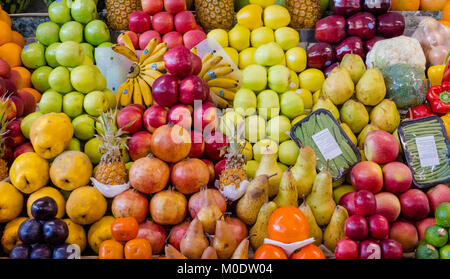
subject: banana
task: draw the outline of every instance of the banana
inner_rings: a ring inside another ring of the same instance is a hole
[[[221,56],[215,56],[211,59],[207,60],[205,64],[202,65],[202,69],[198,76],[201,77],[203,77],[207,71],[208,72],[211,69],[217,64],[221,61],[222,61],[223,57]]]
[[[229,90],[223,88],[215,87],[210,87],[211,90],[218,96],[227,100],[232,101],[234,100],[235,94],[235,93]]]
[[[134,52],[135,52],[135,49],[133,44],[129,36],[127,35],[129,34],[123,33],[121,37],[123,42],[125,46]]]
[[[140,58],[139,62],[142,63],[151,55],[158,44],[158,40],[155,38],[151,39],[143,51],[140,57]]]
[[[140,87],[142,96],[144,103],[146,106],[150,106],[152,104],[153,100],[151,90],[149,84],[141,77],[143,76],[139,76],[137,79],[138,83]]]
[[[216,64],[215,67],[214,66],[212,70],[214,70],[216,68],[228,66],[232,67],[231,66],[230,64],[223,60],[222,61]]]
[[[148,76],[154,79],[156,79],[162,75],[164,75],[161,72],[154,70],[150,68],[151,69],[147,68],[143,70],[141,70],[140,74],[143,75]]]
[[[120,101],[121,106],[126,106],[130,104],[131,104],[132,96],[133,95],[135,78],[133,78],[127,80],[127,85],[123,91],[122,92],[121,98]]]
[[[211,70],[205,73],[205,74],[203,77],[204,80],[207,81],[230,74],[233,70],[231,66],[222,66],[224,67],[219,67]]]
[[[130,60],[134,62],[138,62],[138,58],[136,54],[131,50],[125,46],[115,44],[112,48],[113,51],[120,54],[124,56]]]
[[[121,84],[116,92],[115,96],[118,104],[120,102],[123,90],[128,86],[128,79],[126,80]]]
[[[138,82],[138,79],[136,78],[134,86],[133,97],[133,103],[136,104],[143,104],[142,95],[140,86]]]
[[[161,62],[156,62],[149,64],[146,65],[142,68],[145,69],[150,69],[160,71],[164,71],[165,69],[165,65],[163,61],[159,61]]]
[[[213,101],[213,103],[217,105],[218,107],[223,109],[224,108],[228,107],[229,103],[224,99],[214,94],[211,94],[211,97]]]
[[[208,81],[208,85],[211,87],[219,87],[227,89],[230,88],[236,87],[238,86],[238,82],[236,80],[229,78],[218,78]]]
[[[166,52],[167,52],[168,48],[167,48],[165,43],[162,43],[163,47],[159,47],[159,44],[157,47],[152,54],[152,55],[147,58],[143,61],[142,66],[153,63],[154,62],[163,61],[163,57]]]
[[[204,56],[202,59],[202,64],[204,64],[213,57],[213,52],[210,52],[205,55]]]

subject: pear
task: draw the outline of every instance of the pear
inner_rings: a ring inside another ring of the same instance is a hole
[[[355,146],[357,145],[357,139],[355,135],[352,131],[351,129],[346,123],[342,122],[340,125],[346,134],[350,139]]]
[[[197,217],[200,221],[205,232],[209,234],[213,234],[215,230],[216,220],[222,216],[222,212],[217,204],[215,199],[212,195],[211,191],[207,191],[205,186],[202,190],[203,198],[202,202],[202,206],[198,213],[197,212]]]
[[[241,241],[233,253],[233,254],[231,257],[231,259],[248,259],[248,254],[249,242],[250,244],[248,237]]]
[[[353,133],[359,133],[369,122],[369,114],[367,111],[365,106],[361,103],[352,99],[345,102],[341,108],[340,113],[341,121],[347,124],[351,129]]]
[[[313,107],[312,110],[313,111],[320,109],[326,109],[330,111],[336,120],[337,120],[340,118],[340,114],[338,109],[337,108],[329,98],[324,97],[320,97]]]
[[[366,67],[364,62],[360,55],[354,54],[352,54],[348,53],[350,54],[345,54],[340,64],[340,67],[347,69],[350,74],[352,80],[354,84],[357,84],[358,82],[366,71]]]
[[[333,195],[332,178],[331,173],[327,170],[327,169],[320,172],[316,177],[313,185],[312,192],[306,198],[306,202],[310,207],[317,222],[319,226],[327,225],[330,220],[336,205],[335,201],[333,199]]]
[[[253,249],[256,250],[264,243],[264,239],[268,237],[268,228],[267,230],[269,219],[272,214],[278,207],[274,202],[271,201],[264,204],[259,211],[256,222],[250,230],[249,234],[254,236],[250,238],[250,243]]]
[[[187,257],[185,256],[174,247],[170,244],[166,244],[165,249],[165,255],[167,259],[187,259]]]
[[[357,146],[359,150],[363,150],[364,148],[365,138],[368,132],[375,130],[380,130],[380,128],[373,124],[368,124],[367,126],[363,128],[363,129],[360,133],[357,138],[358,142],[358,146]],[[363,154],[362,152],[361,154]]]
[[[215,234],[213,240],[213,246],[215,249],[219,258],[222,259],[227,259],[231,257],[236,248],[238,244],[233,231],[226,221],[222,219],[217,220]]]
[[[251,181],[247,187],[245,194],[241,197],[236,206],[236,214],[242,221],[248,225],[251,225],[255,223],[257,219],[258,213],[263,205],[267,199],[269,184],[269,176],[264,174],[257,176]]]
[[[204,250],[209,246],[209,242],[207,238],[204,233],[203,229],[202,224],[197,217],[193,219],[188,228],[180,243],[180,250],[183,255],[190,259],[200,259],[202,255]]]
[[[338,205],[335,209],[331,218],[330,222],[326,228],[323,235],[324,244],[330,251],[334,251],[336,247],[337,242],[345,238],[344,226],[345,222],[349,215],[346,209],[342,206]]]
[[[299,154],[297,160],[295,164],[291,169],[292,176],[291,177],[291,182],[297,189],[298,197],[301,198],[304,196],[308,195],[311,191],[316,175],[316,156],[314,151],[312,147],[301,144],[301,148],[299,150]]]
[[[203,252],[201,259],[218,259],[218,256],[215,248],[211,246],[208,246]]]
[[[377,126],[382,130],[389,132],[389,133],[393,133],[400,123],[400,115],[397,109],[397,107],[394,101],[387,99],[383,100],[383,101],[373,108],[370,114],[370,118],[371,122]]]
[[[309,227],[309,231],[310,237],[313,237],[315,241],[314,242],[315,245],[318,246],[322,243],[323,234],[322,230],[318,225],[312,212],[311,209],[304,199],[302,204],[300,205],[299,209],[302,211],[306,218],[308,222]]]
[[[374,106],[381,102],[385,98],[386,92],[386,87],[382,73],[377,68],[371,68],[366,71],[359,81],[356,86],[356,97],[362,104],[370,106]]]
[[[263,175],[264,174],[270,176],[269,181],[268,195],[271,197],[277,195],[279,187],[283,173],[277,163],[278,157],[277,153],[273,151],[266,147],[266,150],[262,152],[261,160],[257,170],[255,176]]]
[[[323,96],[330,98],[334,105],[340,105],[352,97],[355,89],[355,86],[347,69],[340,67],[335,67],[330,73],[326,79],[323,84],[322,89]]]
[[[293,179],[293,175],[290,169],[288,169],[288,170],[284,172],[280,183],[279,190],[277,195],[274,199],[273,201],[277,204],[278,207],[287,206],[291,206],[298,207],[298,193],[296,185],[292,184]]]

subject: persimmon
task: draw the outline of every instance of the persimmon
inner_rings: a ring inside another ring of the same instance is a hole
[[[263,244],[255,251],[253,259],[287,259],[287,257],[283,249],[277,246],[270,244]]]
[[[10,42],[9,42],[0,46],[0,58],[4,60],[9,64],[11,68],[13,67],[17,67],[22,65],[21,55],[22,49],[18,44]],[[0,24],[1,26],[1,21]]]
[[[450,21],[450,1],[448,1],[444,6],[444,7],[442,11],[442,19],[446,21]]]
[[[126,259],[151,259],[152,257],[152,248],[150,243],[147,239],[141,238],[136,238],[127,242],[124,248],[125,258]]]
[[[291,259],[324,259],[326,258],[324,254],[320,248],[313,244],[309,244],[309,245],[302,247],[299,251],[292,254],[290,258]]]
[[[112,222],[111,227],[111,233],[114,239],[118,241],[128,241],[134,239],[138,234],[139,229],[139,225],[137,221],[134,217],[127,217],[123,218],[117,218]]]
[[[277,241],[285,243],[290,243],[302,241],[309,237],[309,227],[308,222],[305,216],[301,210],[296,207],[292,206],[285,206],[277,209],[273,212],[269,219],[268,230],[268,238]]]
[[[13,26],[12,25],[12,22],[10,17],[8,13],[6,11],[2,10],[0,10],[0,21],[6,22],[9,27]]]
[[[447,2],[447,0],[421,0],[420,5],[420,9],[426,11],[438,11],[442,10]]]
[[[21,34],[16,31],[12,31],[12,38],[11,42],[15,43],[21,47],[23,48],[24,47],[26,43],[24,38]]]
[[[419,9],[420,5],[420,0],[391,0],[391,10],[394,11],[416,11]]]
[[[31,87],[31,75],[30,71],[23,67],[19,67],[14,67],[10,69],[18,72],[22,78],[22,86],[20,89],[24,87],[28,87],[27,88]]]
[[[123,245],[119,242],[115,240],[105,240],[100,244],[99,251],[99,256],[98,254],[99,259],[123,259],[124,257],[124,249]]]
[[[12,38],[12,31],[9,25],[5,21],[1,21],[0,19],[0,45],[2,45],[6,43],[11,42]]]

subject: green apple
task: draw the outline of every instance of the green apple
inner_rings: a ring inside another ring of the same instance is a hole
[[[220,130],[224,135],[228,137],[236,134],[237,129],[241,128],[244,120],[241,115],[234,110],[230,110],[223,114],[223,115],[220,122]]]
[[[114,44],[111,42],[104,42],[100,44],[96,47],[98,48],[107,47],[112,47]]]
[[[42,66],[33,71],[33,72],[31,76],[31,82],[34,88],[40,92],[44,92],[50,88],[50,86],[48,82],[48,78],[50,74],[53,69],[50,67],[46,66]]]
[[[233,103],[233,107],[236,112],[242,115],[246,116],[254,114],[256,110],[257,103],[257,99],[255,94],[252,90],[245,88],[241,88],[236,92]]]
[[[260,65],[254,64],[246,67],[242,72],[242,81],[243,87],[259,92],[265,89],[267,84],[267,73],[266,68]]]
[[[48,81],[51,88],[57,92],[62,93],[67,93],[73,90],[70,79],[70,73],[69,71],[66,67],[60,66],[54,69],[53,69],[49,76],[49,80]]]
[[[265,66],[271,66],[281,64],[284,58],[284,52],[280,45],[274,42],[269,42],[269,43],[259,46],[256,51],[254,57],[255,62],[260,65]]]
[[[73,2],[72,0],[71,11],[71,15],[73,19],[83,24],[86,24],[93,20],[98,18],[97,9],[96,3],[92,0],[74,0]]]
[[[61,42],[72,41],[80,43],[83,41],[83,25],[80,23],[76,21],[71,21],[64,23],[61,27],[60,32],[59,30],[59,35]]]
[[[95,165],[99,163],[102,155],[99,149],[99,146],[103,144],[102,143],[98,138],[94,137],[87,141],[84,147],[84,152],[89,158],[93,165],[94,164]]]
[[[287,91],[290,87],[290,79],[291,75],[290,70],[286,67],[282,65],[277,65],[270,67],[268,71],[268,84],[271,89],[279,93],[282,93]]]
[[[97,46],[104,42],[107,42],[111,40],[110,33],[110,32],[107,25],[101,20],[94,20],[90,22],[85,26],[84,34],[85,40],[89,43],[95,46]]]
[[[83,61],[85,56],[84,51],[80,43],[75,42],[71,41],[61,43],[57,48],[56,51],[56,59],[59,64],[63,66],[70,67],[75,67],[81,65]]]
[[[52,112],[59,113],[63,110],[62,109],[63,96],[56,91],[55,91],[51,89],[43,93],[41,99],[39,103],[39,108],[40,112],[44,113],[44,114]]]
[[[265,90],[261,92],[260,92],[257,97],[257,102],[258,114],[264,118],[269,119],[279,114],[280,111],[279,96],[275,91],[271,90]]]
[[[116,98],[115,93],[108,88],[105,88],[102,92],[104,93],[107,99],[109,104],[109,108],[115,108],[117,104],[117,102]]]
[[[291,123],[289,119],[285,116],[284,115],[280,115],[272,118],[267,122],[267,126],[266,131],[268,137],[277,142],[283,142],[291,138],[289,134],[291,127]]]
[[[56,42],[47,47],[47,48],[45,51],[45,58],[47,62],[47,64],[53,68],[60,66],[56,59],[56,51],[59,45],[61,45],[61,43],[60,42]]]
[[[288,140],[283,142],[279,145],[279,152],[278,150],[279,160],[280,162],[286,165],[293,165],[296,163],[298,155],[299,155],[299,148],[296,143],[292,140]]]
[[[71,21],[70,9],[68,5],[67,6],[66,1],[55,1],[50,4],[50,5],[48,9],[48,13],[51,20],[53,22],[57,24],[63,24],[69,21]]]
[[[83,106],[84,96],[82,93],[74,91],[69,93],[65,94],[63,98],[63,112],[71,118],[77,117],[83,113]]]
[[[245,166],[246,172],[248,177],[252,179],[255,177],[255,174],[259,166],[259,162],[255,160],[248,160]]]
[[[94,62],[95,62],[94,53],[94,48],[91,44],[87,43],[81,43],[81,45],[85,54],[86,55]]]
[[[78,151],[82,151],[81,146],[81,141],[76,138],[72,138],[69,143],[69,145],[64,149],[67,150]]]
[[[272,151],[270,152],[277,153],[278,151],[278,144],[274,141],[270,139],[262,139],[254,144],[253,147],[253,158],[257,161],[259,162],[261,160],[263,152],[268,148]]]
[[[33,69],[39,68],[40,67],[46,65],[45,54],[45,48],[43,44],[39,43],[30,43],[32,44],[25,45],[22,51],[21,56],[22,63],[28,68]]]
[[[281,47],[285,51],[297,46],[299,44],[300,40],[299,34],[298,31],[290,27],[281,27],[275,31],[275,40]]]
[[[280,100],[281,111],[282,115],[284,115],[291,119],[295,118],[295,117],[303,114],[304,110],[304,106],[303,101],[301,96],[293,91],[288,91],[281,95]]]
[[[92,91],[85,96],[84,101],[84,108],[87,113],[93,116],[98,116],[109,108],[109,103],[105,95],[102,91]]]
[[[305,70],[307,66],[307,53],[304,48],[298,47],[293,47],[287,51],[285,57],[286,59],[286,63],[287,67],[296,72],[301,72]]]
[[[42,116],[44,114],[41,112],[34,112],[27,115],[27,116],[23,118],[20,125],[21,131],[24,137],[28,139],[30,138],[30,131],[31,127],[35,120]]]
[[[251,32],[251,45],[256,48],[264,44],[275,41],[274,33],[273,30],[268,27],[263,26],[255,29]]]
[[[54,43],[59,41],[59,33],[60,29],[58,25],[56,23],[49,21],[50,22],[45,22],[38,25],[36,29],[36,39],[42,44],[46,46],[48,46]]]
[[[266,123],[264,119],[260,116],[256,115],[250,115],[252,116],[248,116],[245,120],[245,129],[244,133],[245,139],[251,143],[254,143],[264,138],[266,134]]]
[[[72,69],[70,76],[71,83],[75,90],[80,92],[86,94],[92,91],[97,90],[97,78],[98,74],[96,68],[96,66],[92,65],[81,65]]]
[[[88,140],[94,137],[95,133],[95,120],[88,115],[86,114],[82,114],[73,119],[72,124],[74,128],[74,136],[79,139],[82,140]]]

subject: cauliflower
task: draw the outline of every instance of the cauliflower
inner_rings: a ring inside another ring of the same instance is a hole
[[[415,66],[424,70],[426,69],[426,58],[422,48],[418,40],[407,36],[400,36],[397,37],[380,41],[375,44],[372,49],[367,55],[366,60],[366,64],[368,68],[377,68],[382,70],[388,66],[396,64],[408,64],[412,66]]]

